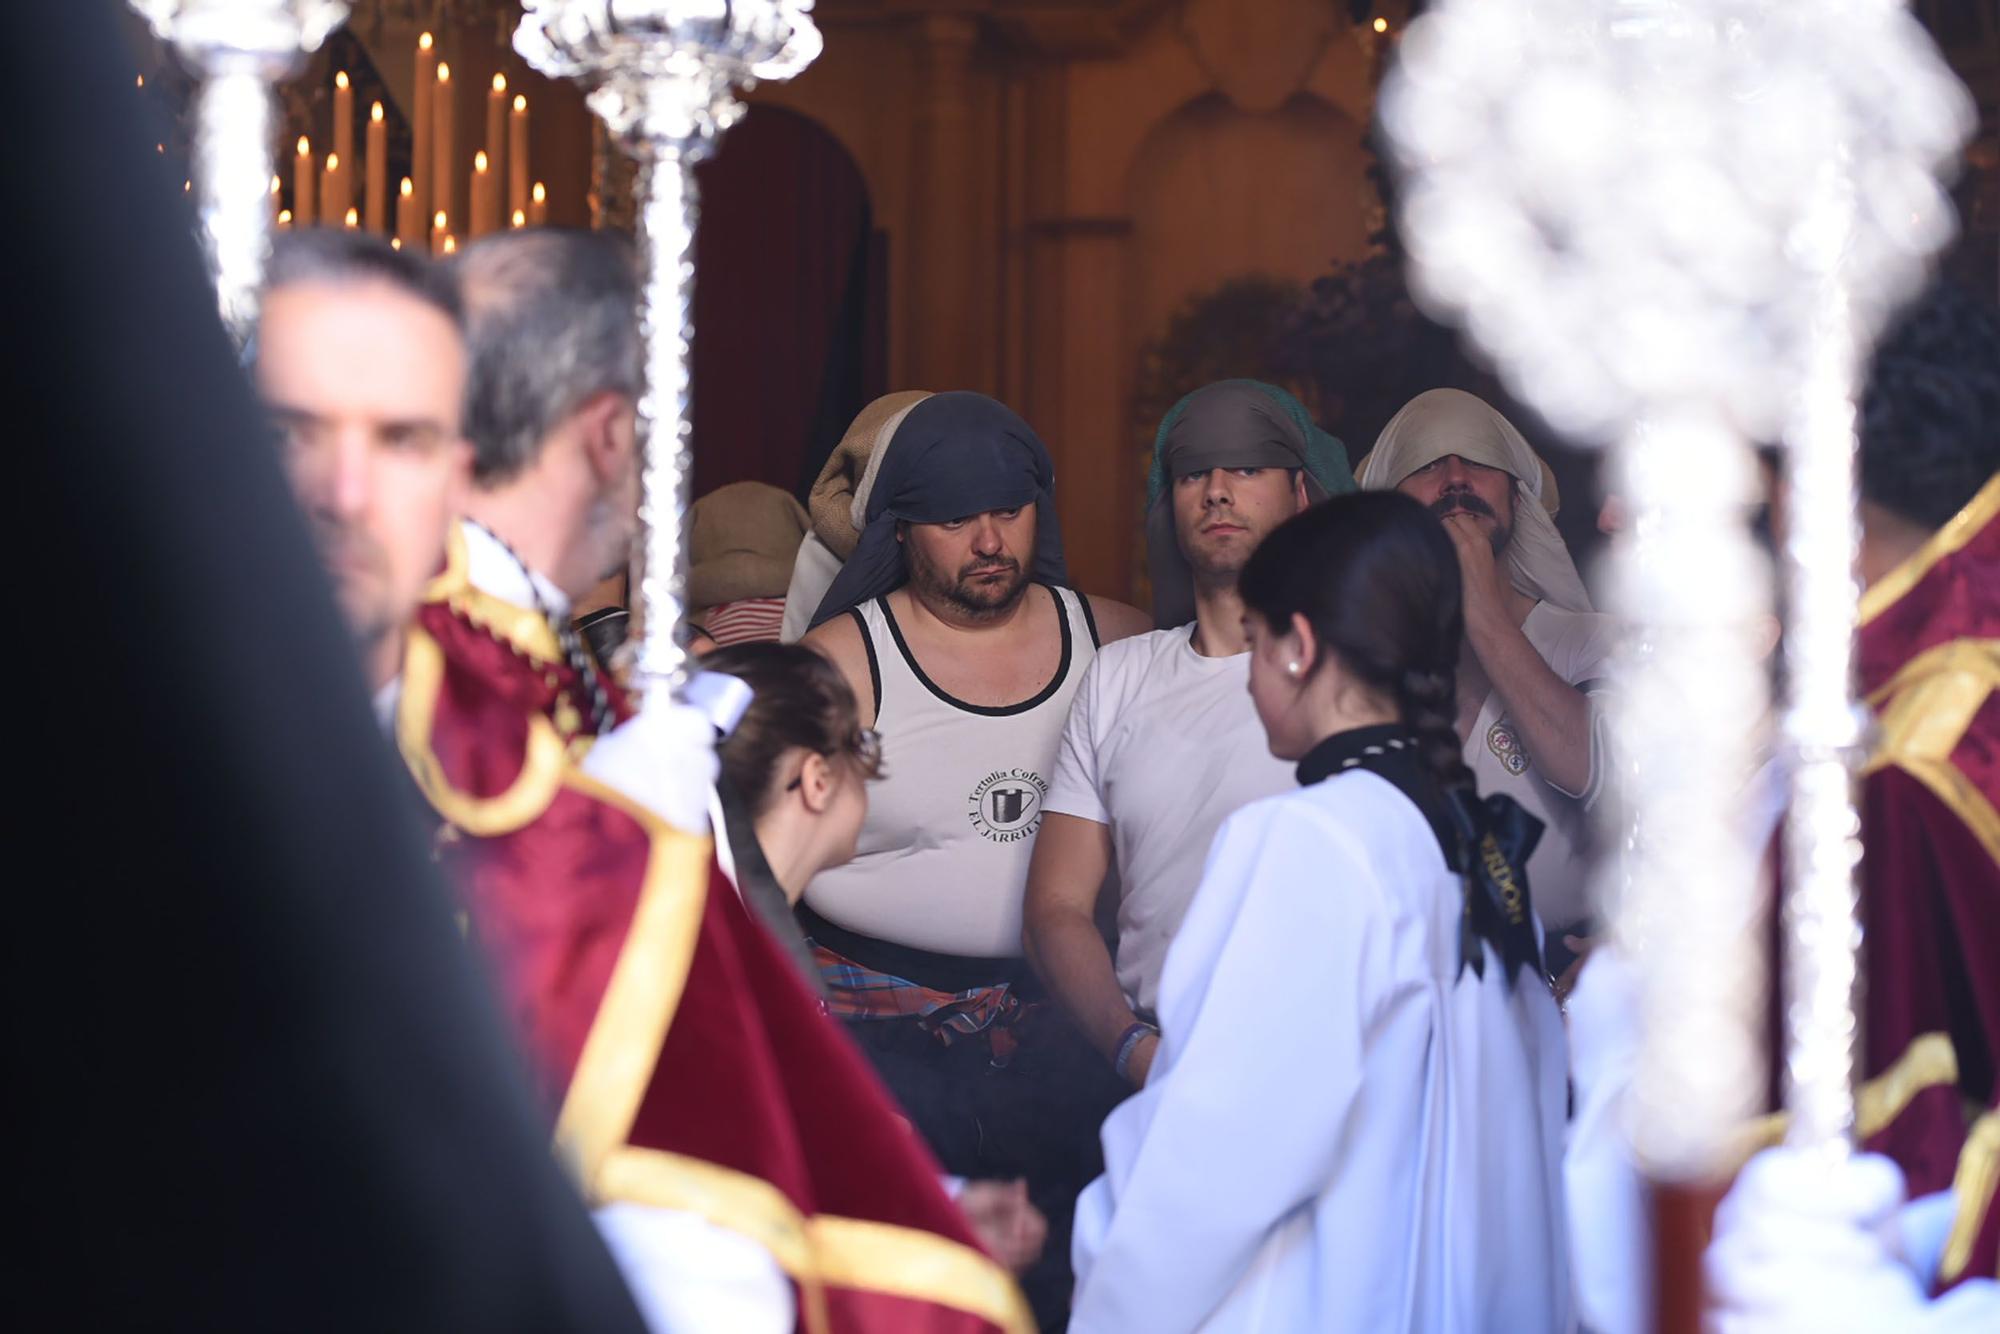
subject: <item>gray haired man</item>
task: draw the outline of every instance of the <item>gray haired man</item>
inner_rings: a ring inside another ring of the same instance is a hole
[[[636,530],[639,483],[636,406],[643,375],[643,350],[636,317],[637,273],[628,245],[605,233],[538,229],[504,232],[473,243],[454,263],[465,305],[472,364],[466,431],[475,445],[474,490],[465,507],[464,551],[471,583],[484,591],[566,623],[571,604],[628,562]]]

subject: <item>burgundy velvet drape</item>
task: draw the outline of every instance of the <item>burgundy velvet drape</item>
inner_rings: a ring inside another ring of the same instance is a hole
[[[692,355],[694,491],[697,496],[731,482],[754,479],[796,492],[853,414],[881,390],[883,330],[880,243],[873,230],[865,182],[853,160],[829,133],[803,115],[759,105],[723,137],[717,155],[698,169],[702,208],[696,246],[695,340]]]

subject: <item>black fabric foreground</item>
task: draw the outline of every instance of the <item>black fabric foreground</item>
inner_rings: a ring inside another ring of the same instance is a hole
[[[18,743],[6,983],[18,1239],[9,1265],[15,1304],[68,1329],[638,1331],[638,1315],[578,1200],[552,1160],[513,1055],[431,866],[394,759],[372,719],[356,661],[206,288],[178,175],[157,152],[111,0],[42,7],[34,29],[0,49],[0,109],[17,126],[5,179],[5,302],[16,329],[6,371],[17,514],[14,610],[28,732]]]

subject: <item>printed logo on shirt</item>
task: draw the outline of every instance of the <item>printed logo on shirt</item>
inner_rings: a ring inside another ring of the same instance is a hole
[[[977,832],[995,843],[1014,843],[1033,836],[1039,827],[1047,783],[1040,775],[1025,769],[1014,768],[990,773],[976,785],[968,799],[967,817]]]
[[[1526,772],[1530,762],[1515,733],[1507,721],[1503,719],[1494,724],[1487,733],[1486,742],[1490,751],[1496,756],[1511,775],[1518,776]]]

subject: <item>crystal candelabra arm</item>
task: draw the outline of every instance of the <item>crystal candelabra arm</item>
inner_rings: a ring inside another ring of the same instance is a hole
[[[193,168],[202,189],[198,201],[199,235],[215,286],[222,320],[240,346],[247,341],[255,324],[259,293],[271,245],[270,152],[276,121],[273,87],[257,69],[238,66],[211,73],[202,84],[197,104]]]
[[[517,52],[544,76],[574,79],[586,87],[588,106],[640,164],[638,234],[643,270],[640,319],[646,345],[646,386],[638,409],[643,445],[637,680],[682,689],[689,673],[681,636],[686,613],[686,525],[691,471],[689,424],[694,238],[698,203],[691,169],[745,110],[735,91],[763,78],[787,78],[804,68],[821,48],[808,0],[525,0],[514,42]]]
[[[1856,330],[1845,267],[1854,230],[1856,198],[1848,157],[1842,152],[1822,168],[1812,227],[1799,240],[1800,261],[1817,277],[1816,310],[1805,380],[1785,442],[1786,520],[1781,554],[1790,624],[1784,645],[1787,695],[1782,727],[1789,772],[1789,798],[1784,825],[1785,1061],[1789,1143],[1837,1156],[1845,1153],[1854,1127],[1853,1079],[1860,1031],[1854,1005],[1860,935],[1855,874],[1860,858],[1860,823],[1852,785],[1863,733],[1863,714],[1851,694],[1859,591],[1856,575]]]
[[[688,610],[686,603],[686,523],[691,487],[689,352],[693,325],[693,245],[699,210],[687,144],[669,144],[641,165],[639,222],[643,262],[642,329],[647,348],[646,387],[638,408],[644,445],[641,521],[646,540],[640,583],[643,638],[638,649],[637,670],[642,682],[664,682],[677,692],[686,684],[688,657],[679,632]]]
[[[131,6],[202,82],[197,102],[193,164],[201,244],[216,288],[221,317],[240,344],[254,326],[258,294],[270,248],[270,186],[276,121],[272,86],[295,69],[302,55],[316,49],[347,17],[350,0],[130,0]]]

